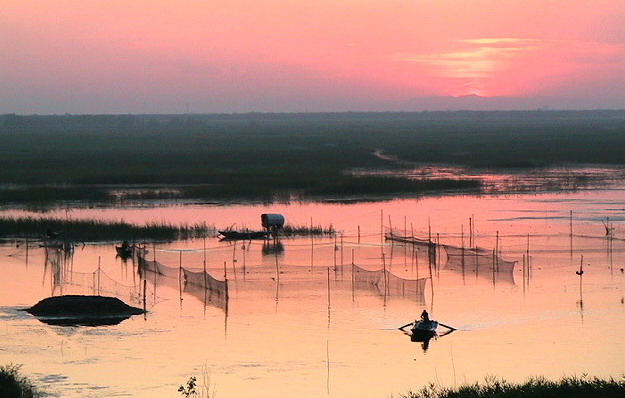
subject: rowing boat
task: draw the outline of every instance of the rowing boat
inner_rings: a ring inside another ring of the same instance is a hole
[[[415,321],[412,326],[410,330],[412,335],[417,338],[422,337],[432,337],[436,334],[436,330],[439,325],[437,321],[431,320],[422,320],[420,321]]]

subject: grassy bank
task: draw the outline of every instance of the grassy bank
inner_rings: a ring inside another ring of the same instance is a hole
[[[66,240],[76,242],[103,241],[143,241],[147,240],[168,241],[178,239],[188,239],[208,236],[214,234],[215,230],[204,223],[192,225],[175,225],[163,223],[155,223],[139,226],[119,221],[115,222],[91,220],[71,220],[55,218],[33,217],[0,217],[0,238],[12,238],[49,239],[49,234],[54,235],[55,240]]]
[[[398,169],[410,165],[429,164],[491,169],[547,167],[557,165],[594,164],[625,165],[625,111],[595,111],[591,112],[436,112],[402,113],[288,114],[199,115],[0,116],[0,185],[0,203],[20,203],[81,200],[86,201],[116,200],[111,186],[152,186],[125,196],[138,199],[189,198],[202,200],[245,199],[270,201],[291,196],[310,198],[327,195],[417,195],[453,190],[480,190],[480,181],[449,178],[413,180],[398,178],[365,177],[354,175],[353,170]],[[394,161],[376,156],[380,151],[401,161]],[[175,185],[175,190],[157,189]]]
[[[34,398],[43,397],[44,395],[31,381],[20,373],[20,365],[10,364],[8,365],[0,365],[0,398]]]
[[[619,398],[625,396],[625,378],[613,379],[604,379],[583,377],[569,377],[556,381],[550,381],[543,378],[533,378],[522,384],[512,384],[500,379],[492,378],[487,378],[484,383],[477,383],[456,388],[447,388],[430,385],[416,392],[411,392],[406,395],[400,395],[404,398],[548,398]]]
[[[252,175],[246,177],[238,176],[235,182],[227,183],[179,185],[166,185],[148,188],[124,185],[117,186],[113,185],[70,184],[58,185],[22,185],[18,187],[0,188],[0,204],[39,209],[51,204],[83,203],[92,204],[119,204],[157,200],[173,201],[178,200],[209,201],[246,201],[250,200],[268,202],[289,200],[293,198],[312,199],[346,195],[358,197],[391,195],[422,194],[433,192],[479,190],[481,183],[477,180],[442,179],[430,180],[412,180],[393,177],[366,176],[362,177],[341,176],[334,178],[306,179],[300,176],[284,176],[284,180],[277,178],[270,180],[263,180],[263,176]],[[296,180],[303,179],[303,183]]]

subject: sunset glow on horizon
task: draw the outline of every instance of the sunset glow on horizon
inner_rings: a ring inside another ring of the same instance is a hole
[[[523,1],[515,0],[449,0],[435,1],[375,0],[334,2],[322,1],[231,0],[227,2],[158,0],[87,2],[72,0],[26,2],[7,0],[0,7],[0,113],[148,113],[286,111],[379,111],[468,108],[503,109],[548,107],[566,109],[625,108],[625,2],[618,0]],[[474,103],[455,103],[452,97],[479,96]]]

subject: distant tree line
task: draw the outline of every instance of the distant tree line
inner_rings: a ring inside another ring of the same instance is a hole
[[[582,110],[578,111],[536,110],[526,111],[432,111],[410,112],[353,112],[331,113],[241,113],[226,114],[222,113],[190,114],[84,114],[75,115],[67,113],[63,115],[19,115],[14,113],[0,114],[0,128],[5,131],[40,129],[49,130],[66,130],[104,128],[133,129],[158,128],[188,128],[209,126],[213,123],[226,122],[244,122],[246,127],[260,127],[263,121],[275,122],[280,121],[284,122],[308,120],[315,122],[351,122],[372,122],[376,123],[393,122],[439,122],[450,121],[491,122],[518,121],[532,119],[536,120],[579,119],[625,119],[625,110]]]

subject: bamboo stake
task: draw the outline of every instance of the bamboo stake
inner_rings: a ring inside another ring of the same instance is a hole
[[[147,281],[145,278],[143,281],[143,300],[144,318],[147,311],[146,297],[147,287]]]
[[[383,244],[383,239],[384,235],[383,230],[384,229],[383,224],[383,209],[381,209],[380,218],[380,243]]]
[[[573,257],[573,212],[571,209],[569,214],[570,238],[570,257]]]
[[[340,259],[341,271],[342,273],[344,262],[344,254],[343,248],[344,250],[344,244],[343,235],[341,232],[340,247]]]
[[[351,272],[351,279],[352,285],[351,283],[352,291],[352,300],[355,301],[354,282],[354,273],[355,269],[354,254],[354,249],[352,249],[352,259],[351,263],[352,267]]]
[[[98,265],[97,284],[97,295],[100,296],[100,290],[101,266],[101,256],[98,256]]]

